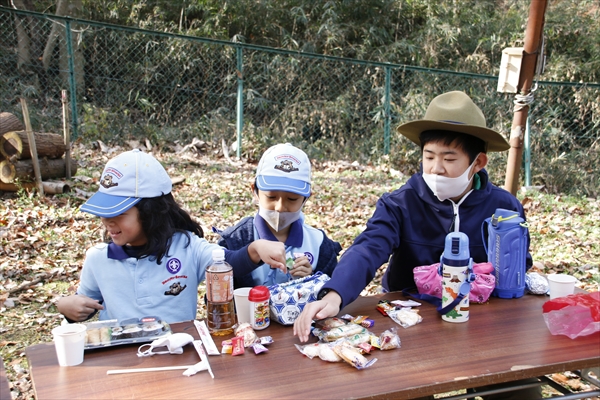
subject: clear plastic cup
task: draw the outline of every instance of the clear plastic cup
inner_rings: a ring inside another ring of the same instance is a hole
[[[56,350],[58,361],[60,366],[74,366],[83,363],[86,332],[87,327],[82,324],[67,324],[56,327],[52,330],[53,338]]]
[[[548,274],[547,277],[549,284],[549,291],[551,299],[567,296],[574,293],[575,285],[577,280],[574,276],[566,274]]]
[[[251,319],[250,310],[250,303],[248,299],[249,292],[252,288],[248,287],[240,288],[234,290],[234,298],[238,324],[246,323],[250,323]]]

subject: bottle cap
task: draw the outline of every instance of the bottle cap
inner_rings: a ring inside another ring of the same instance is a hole
[[[257,302],[261,302],[269,300],[270,296],[270,292],[268,288],[265,286],[256,286],[251,289],[248,296],[248,300],[250,301]]]
[[[222,248],[218,249],[216,249],[212,251],[212,256],[213,260],[218,260],[216,261],[224,260],[224,249]]]

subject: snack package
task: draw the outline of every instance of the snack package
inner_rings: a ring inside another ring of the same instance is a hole
[[[331,329],[347,325],[348,323],[347,319],[352,319],[343,317],[350,317],[346,315],[341,318],[331,317],[315,321],[314,324],[315,328],[319,329],[323,331],[327,331]]]
[[[399,348],[401,347],[401,341],[397,333],[397,328],[392,328],[385,331],[380,335],[379,339],[380,349],[383,350],[389,350]]]
[[[378,360],[375,358],[369,360],[361,354],[359,350],[348,343],[344,340],[341,340],[333,344],[333,349],[337,355],[341,357],[341,359],[358,369],[363,369],[368,367],[374,364]]]
[[[393,311],[387,314],[397,323],[403,327],[407,328],[421,322],[423,318],[419,314],[417,310],[406,308],[401,309]]]
[[[235,336],[243,337],[244,341],[244,347],[249,347],[256,343],[261,341],[258,336],[252,327],[249,323],[241,323],[234,331]]]
[[[301,345],[295,344],[295,346],[302,354],[311,359],[315,357],[318,357],[319,353],[319,343],[311,343],[313,344]]]
[[[369,332],[365,328],[360,325],[355,324],[351,323],[348,323],[345,325],[330,329],[331,330],[326,331],[321,331],[315,328],[312,332],[321,340],[327,342],[332,342],[342,338],[361,334]]]
[[[338,362],[342,360],[334,351],[331,345],[332,344],[319,342],[320,343],[316,343],[304,345],[299,345],[295,344],[296,348],[304,355],[311,359],[318,356],[321,360],[329,362]]]

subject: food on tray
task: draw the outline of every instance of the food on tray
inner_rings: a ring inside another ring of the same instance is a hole
[[[85,349],[90,349],[124,344],[135,343],[148,342],[171,334],[171,330],[168,324],[156,317],[146,317],[142,318],[135,318],[122,321],[114,320],[96,321],[84,324],[87,326]]]

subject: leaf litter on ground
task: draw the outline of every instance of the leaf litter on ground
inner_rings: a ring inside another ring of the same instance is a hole
[[[39,198],[35,192],[0,193],[0,302],[0,355],[5,365],[14,399],[34,398],[25,354],[26,346],[51,340],[51,329],[63,319],[54,305],[58,298],[75,292],[86,249],[103,240],[103,228],[98,218],[78,211],[79,206],[97,190],[97,182],[108,159],[129,148],[76,144],[71,152],[79,165],[78,176],[72,178],[71,193]],[[600,237],[600,203],[597,199],[579,198],[535,192],[520,192],[518,196],[525,208],[532,240],[530,250],[535,261],[534,269],[542,273],[570,273],[578,278],[580,288],[597,292],[599,283]],[[233,161],[207,144],[203,147],[189,146],[183,151],[154,152],[175,182],[173,193],[177,201],[201,223],[207,240],[214,242],[218,239],[211,227],[222,229],[232,225],[243,217],[257,213],[250,187],[253,181],[257,160]],[[409,178],[389,165],[362,165],[355,162],[313,160],[313,194],[303,209],[308,223],[322,229],[346,249],[363,229],[380,196],[401,186]],[[384,264],[361,295],[379,294],[381,278],[386,268]],[[204,317],[205,309],[202,299],[205,287],[200,285],[198,318]],[[560,381],[571,382],[573,377],[556,373]],[[581,384],[571,384],[576,390]]]

